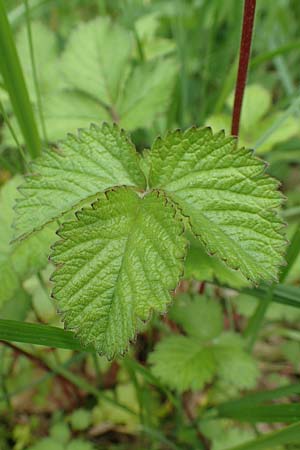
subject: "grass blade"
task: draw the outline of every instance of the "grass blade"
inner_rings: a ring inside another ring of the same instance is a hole
[[[270,51],[259,55],[253,58],[250,64],[251,69],[255,68],[261,64],[270,61],[277,56],[283,55],[288,53],[294,50],[298,50],[299,52],[300,44],[300,40],[296,40],[288,43]]]
[[[279,279],[280,283],[284,282],[289,272],[297,258],[300,251],[300,226],[299,224],[291,239],[291,241],[287,251],[286,258],[287,265],[281,271]]]
[[[43,112],[41,96],[38,80],[34,50],[33,42],[31,25],[30,16],[30,9],[29,5],[28,0],[24,0],[26,11],[26,24],[27,28],[28,40],[30,52],[31,63],[34,82],[37,99],[37,103],[41,126],[42,128],[43,140],[47,142],[47,136]]]
[[[244,444],[230,448],[229,450],[258,450],[271,449],[278,445],[282,445],[295,443],[298,444],[300,440],[300,421],[298,423],[291,425],[280,430],[263,435],[256,439]]]
[[[22,322],[11,320],[0,319],[0,340],[4,341],[13,342],[29,343],[31,344],[42,345],[54,348],[61,348],[74,350],[89,351],[94,351],[93,348],[83,348],[72,332],[63,330],[59,328],[46,325]]]
[[[229,418],[237,420],[240,422],[255,423],[288,423],[300,421],[300,405],[295,403],[293,404],[279,404],[267,405],[255,404],[250,407],[247,405],[222,405],[218,407],[218,418]]]
[[[246,328],[244,332],[244,336],[247,341],[247,347],[250,352],[253,348],[258,336],[264,321],[265,315],[271,302],[273,298],[273,288],[269,288],[268,292],[266,294],[265,298],[260,301],[257,306],[254,313],[250,319]]]
[[[24,138],[27,149],[32,158],[37,157],[41,152],[41,143],[34,115],[25,82],[17,52],[12,31],[8,19],[4,4],[4,0],[0,0],[0,52],[1,56],[0,61],[0,71],[3,77],[6,90],[8,91],[15,115],[17,119]]]
[[[286,286],[282,284],[279,284],[274,287],[273,292],[273,296],[272,301],[286,305],[294,306],[295,307],[300,308],[300,288],[292,286]],[[263,300],[266,298],[270,286],[264,285],[259,286],[261,287],[250,289],[252,288],[246,288],[242,290],[249,295]]]
[[[25,12],[26,14],[26,9],[24,3],[22,3],[13,9],[8,12],[8,17],[10,24],[14,27],[18,25],[24,18]],[[43,6],[48,3],[52,0],[31,0],[29,3],[30,10],[36,12],[36,10],[42,6]]]

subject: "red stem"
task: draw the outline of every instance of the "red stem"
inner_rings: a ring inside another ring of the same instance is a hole
[[[239,132],[240,121],[243,99],[247,76],[253,31],[256,4],[256,0],[245,0],[242,31],[240,49],[239,63],[237,79],[235,91],[234,108],[233,107],[232,123],[231,134],[234,136],[238,136]]]

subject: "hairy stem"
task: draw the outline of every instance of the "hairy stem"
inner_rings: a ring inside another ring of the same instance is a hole
[[[256,0],[245,0],[242,31],[240,49],[239,63],[237,79],[235,91],[234,108],[233,107],[232,123],[231,134],[234,136],[238,136],[239,132],[240,121],[243,99],[247,76],[250,54],[254,23]]]

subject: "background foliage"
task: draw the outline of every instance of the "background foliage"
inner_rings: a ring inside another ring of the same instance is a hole
[[[7,92],[4,80],[0,80],[1,121],[0,164],[0,340],[0,449],[30,450],[149,449],[154,450],[175,449],[300,449],[299,363],[300,359],[300,227],[300,215],[299,38],[300,5],[296,0],[258,1],[251,63],[242,116],[240,142],[252,148],[269,163],[268,172],[280,179],[286,200],[283,213],[290,242],[286,267],[282,269],[279,285],[251,287],[241,273],[230,269],[215,256],[208,256],[199,242],[190,237],[191,244],[186,261],[184,278],[176,292],[168,317],[153,316],[150,323],[144,326],[128,356],[109,362],[89,349],[85,352],[72,335],[43,325],[62,326],[50,296],[49,277],[53,269],[47,258],[49,245],[53,241],[55,228],[50,225],[27,240],[11,245],[13,207],[21,177],[28,167],[27,143],[34,131],[24,141],[19,118]],[[131,132],[139,151],[150,147],[154,138],[169,129],[209,125],[216,131],[230,128],[242,14],[242,2],[211,0],[114,0],[33,0],[26,2],[5,0],[40,140],[50,144],[80,127],[87,127],[90,122],[115,121]],[[97,51],[100,45],[104,57],[100,60]],[[26,117],[28,105],[24,100],[23,111]]]

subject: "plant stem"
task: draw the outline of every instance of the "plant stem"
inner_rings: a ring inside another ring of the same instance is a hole
[[[239,63],[237,79],[235,91],[234,108],[233,107],[232,123],[231,134],[234,136],[238,136],[239,132],[240,121],[243,99],[247,76],[249,61],[251,46],[253,31],[255,11],[256,4],[256,0],[245,0],[242,31],[240,49]]]
[[[32,33],[31,25],[30,20],[30,10],[28,0],[24,0],[25,5],[26,17],[26,22],[28,38],[28,42],[29,46],[32,71],[36,94],[37,98],[37,103],[40,119],[42,131],[44,141],[47,142],[47,136],[44,117],[42,106],[41,95],[38,80],[34,51]]]
[[[27,159],[24,152],[22,147],[18,139],[14,129],[10,122],[9,118],[7,114],[3,105],[2,104],[1,99],[0,102],[0,112],[2,116],[4,121],[9,129],[11,135],[15,142],[21,156],[25,165],[27,166]]]
[[[273,299],[273,289],[274,288],[270,287],[264,299],[258,303],[258,305],[254,313],[250,319],[248,324],[244,332],[244,336],[247,340],[247,348],[250,352],[252,351],[262,326],[263,326],[265,315]]]

